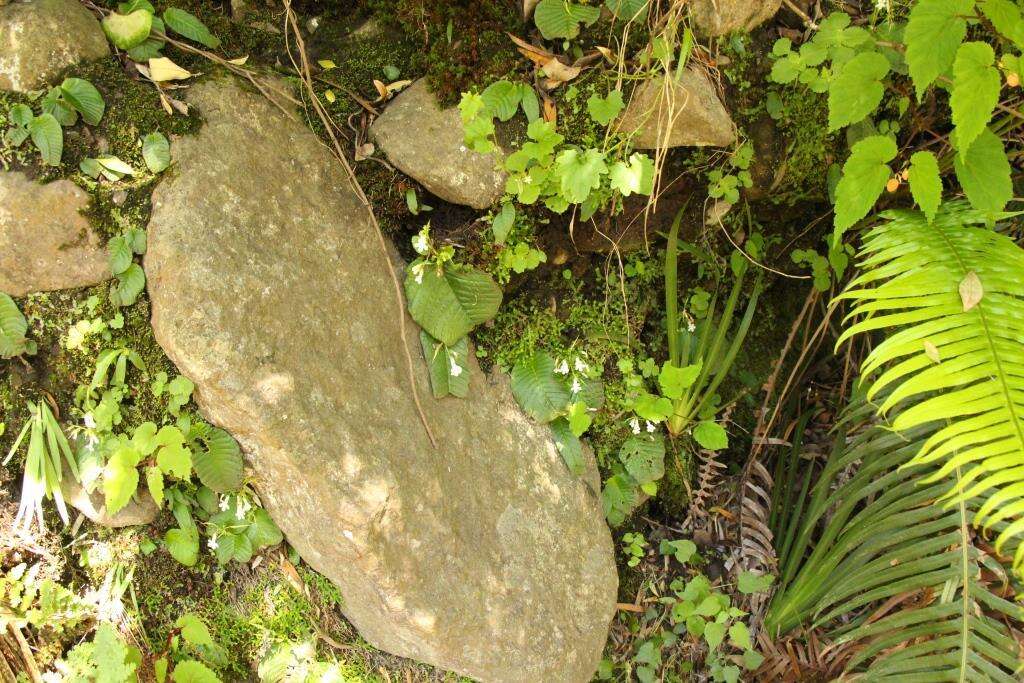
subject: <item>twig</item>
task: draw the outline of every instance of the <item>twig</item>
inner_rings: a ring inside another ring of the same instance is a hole
[[[290,48],[288,53],[293,65],[300,76],[304,87],[317,114],[331,139],[335,155],[347,172],[353,190],[365,208],[377,235],[381,253],[394,287],[396,305],[403,351],[406,359],[408,380],[417,412],[432,446],[437,449],[437,442],[431,429],[421,403],[416,382],[415,369],[407,341],[405,317],[405,302],[400,283],[397,277],[385,237],[370,203],[345,155],[336,135],[334,125],[316,94],[313,85],[310,66],[304,44],[290,0],[284,0],[286,16],[285,29],[286,50],[288,45],[289,25],[294,35],[295,43],[302,66],[296,63]]]
[[[783,4],[791,11],[803,20],[808,29],[814,30],[818,30],[819,27],[817,23],[812,20],[804,11],[791,0],[783,0]]]
[[[30,647],[20,630],[15,624],[9,622],[8,627],[19,647],[30,678],[35,683],[42,683],[42,678]]]

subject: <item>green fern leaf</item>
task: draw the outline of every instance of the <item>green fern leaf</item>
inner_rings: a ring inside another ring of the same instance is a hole
[[[842,334],[839,343],[859,334],[888,329],[888,337],[870,352],[862,369],[865,377],[875,376],[867,393],[868,400],[883,397],[878,408],[880,415],[896,412],[892,427],[902,432],[929,425],[931,431],[912,464],[935,463],[939,468],[934,478],[948,477],[955,469],[964,471],[948,494],[949,504],[956,505],[979,496],[987,497],[972,521],[987,528],[1006,522],[996,541],[996,550],[1024,531],[1024,389],[1024,278],[1024,252],[1009,237],[979,226],[987,217],[960,202],[945,205],[930,226],[918,212],[894,211],[882,215],[889,220],[868,232],[861,254],[862,273],[839,298],[854,302],[849,318],[858,320]],[[978,279],[973,294],[961,291],[961,282]],[[1014,564],[1024,566],[1024,550],[1018,551]]]

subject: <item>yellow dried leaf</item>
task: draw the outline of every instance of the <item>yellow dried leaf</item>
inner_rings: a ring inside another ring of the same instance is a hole
[[[318,60],[318,64],[322,69],[326,70],[330,70],[336,68],[336,64],[332,60],[326,59],[324,60]]]
[[[965,312],[974,308],[982,300],[984,292],[982,284],[976,272],[972,270],[968,272],[960,283],[958,288]]]
[[[226,61],[230,64],[237,65],[242,65],[246,64],[248,59],[248,55],[237,58],[228,60]]]
[[[168,58],[164,57],[158,58],[151,58],[148,63],[149,77],[156,82],[160,82],[178,80],[184,80],[194,75],[192,73],[179,66]]]
[[[330,103],[334,103],[336,100],[336,96],[332,90],[329,89],[324,92],[324,96],[326,100]]]
[[[560,60],[553,58],[548,61],[543,67],[543,72],[550,84],[549,87],[556,87],[562,83],[568,82],[576,78],[581,71],[580,67],[563,64]]]
[[[932,362],[937,363],[941,361],[940,353],[938,347],[932,342],[925,340],[923,343],[925,354]]]

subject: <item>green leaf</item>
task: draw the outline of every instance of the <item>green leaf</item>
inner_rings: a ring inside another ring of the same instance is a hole
[[[39,151],[45,165],[60,166],[63,148],[63,134],[60,124],[52,114],[45,113],[34,117],[28,128],[31,139]]]
[[[717,423],[712,421],[702,421],[695,426],[693,430],[693,437],[702,448],[709,450],[722,450],[728,446],[728,436],[724,428]]]
[[[243,477],[243,461],[240,449],[234,438],[222,429],[214,428],[201,438],[206,450],[196,454],[193,460],[193,466],[203,484],[218,493],[227,493],[235,491],[241,486]]]
[[[574,435],[578,437],[583,435],[589,428],[592,422],[592,417],[589,413],[587,404],[583,401],[577,401],[570,404],[567,417],[571,429]]]
[[[920,151],[911,155],[909,173],[909,183],[912,196],[922,210],[929,222],[932,222],[941,203],[942,189],[943,189],[937,161],[934,155],[927,151]]]
[[[246,530],[246,536],[250,541],[254,549],[260,549],[281,543],[283,539],[283,535],[280,529],[264,509],[258,508],[253,513],[251,522],[249,526]]]
[[[887,164],[897,155],[897,147],[894,141],[886,136],[876,135],[859,140],[852,148],[851,154],[843,166],[843,174],[836,188],[836,203],[835,210],[833,246],[840,244],[843,232],[867,215],[884,189],[892,172]]]
[[[881,102],[885,89],[880,81],[889,73],[889,62],[880,52],[868,51],[859,54],[845,64],[831,82],[829,89],[828,105],[829,109],[829,130],[834,131],[862,120],[874,111]]]
[[[193,464],[191,451],[182,441],[162,446],[157,452],[156,459],[157,465],[162,473],[184,480],[189,480]]]
[[[538,97],[533,87],[524,83],[519,83],[520,93],[520,104],[523,111],[530,123],[540,119],[540,106]]]
[[[428,368],[434,398],[441,398],[451,395],[461,398],[467,397],[469,385],[469,371],[468,358],[469,352],[468,339],[464,337],[450,347],[435,339],[422,329],[420,333],[421,344]]]
[[[123,235],[119,235],[110,239],[107,244],[108,256],[108,264],[113,275],[119,275],[125,272],[132,263],[133,253],[129,239]]]
[[[616,161],[609,170],[609,180],[612,188],[619,191],[626,198],[634,193],[642,195],[649,195],[653,192],[654,174],[655,169],[653,160],[645,154],[635,153],[630,156],[628,163],[622,160]]]
[[[695,543],[687,538],[682,540],[672,541],[664,540],[660,542],[659,551],[664,555],[672,555],[679,563],[686,565],[697,554],[697,547]]]
[[[209,647],[214,647],[214,642],[204,622],[195,615],[191,613],[184,613],[173,625],[180,630],[181,635],[188,644],[198,647],[202,646]]]
[[[408,270],[405,285],[409,313],[416,322],[433,337],[452,347],[476,326],[490,320],[496,314],[502,299],[502,291],[489,275],[474,268],[446,268],[441,273],[431,264],[424,265],[418,277],[414,270],[415,262]]]
[[[1000,212],[1013,196],[1013,187],[1011,179],[1011,169],[1001,139],[989,129],[985,129],[978,137],[964,156],[957,154],[954,158],[954,166],[957,178],[972,206],[978,210],[990,213]]]
[[[728,632],[731,643],[741,650],[751,650],[753,647],[750,637],[750,633],[747,625],[742,622],[737,621],[730,626]]]
[[[170,7],[163,14],[163,20],[167,27],[176,33],[212,49],[220,46],[220,40],[210,32],[203,22],[190,13],[175,7]]]
[[[187,660],[181,662],[176,665],[172,675],[172,678],[175,683],[220,683],[220,680],[213,671],[212,671],[203,664],[194,660]]]
[[[145,163],[150,172],[155,174],[164,171],[170,164],[170,150],[167,138],[159,132],[152,132],[143,138],[142,154]]]
[[[580,204],[587,200],[592,190],[599,188],[601,184],[602,176],[608,173],[608,169],[605,159],[605,153],[597,148],[591,148],[581,151],[575,148],[570,148],[562,151],[555,160],[560,174],[560,185],[561,193],[568,202]]]
[[[491,226],[495,244],[504,244],[509,233],[514,226],[516,215],[515,207],[513,202],[505,202],[502,206],[501,211],[493,218]]]
[[[117,276],[117,282],[115,289],[119,305],[124,306],[129,306],[133,304],[145,288],[145,274],[142,268],[139,264],[131,263],[125,271]]]
[[[609,523],[614,526],[622,523],[627,515],[639,504],[638,488],[632,482],[627,475],[614,475],[606,480],[601,494],[603,511]]]
[[[71,106],[81,114],[83,119],[91,125],[98,125],[103,115],[105,108],[104,102],[98,90],[88,81],[78,78],[67,78],[62,83],[60,88],[64,98]]]
[[[695,364],[682,367],[677,367],[667,360],[661,368],[658,378],[659,386],[663,395],[668,398],[675,400],[681,398],[685,390],[691,387],[701,372],[701,364]]]
[[[153,14],[145,9],[138,9],[126,15],[115,13],[108,14],[102,21],[102,27],[108,38],[117,48],[128,50],[140,44],[148,38],[152,29]]]
[[[171,528],[165,535],[164,540],[168,551],[174,559],[184,566],[190,567],[195,565],[198,559],[199,545],[198,533],[193,529],[186,530],[179,528]]]
[[[741,593],[746,595],[768,591],[775,578],[774,575],[768,574],[760,575],[750,571],[744,571],[738,576],[737,587]]]
[[[139,474],[136,468],[140,457],[138,452],[130,447],[122,447],[117,449],[108,461],[104,469],[103,487],[108,515],[114,515],[123,508],[131,499],[138,487],[139,481]]]
[[[146,467],[146,479],[147,487],[154,501],[158,507],[162,507],[162,503],[164,499],[164,480],[163,475],[159,467],[154,466]]]
[[[113,626],[107,622],[101,622],[97,628],[93,643],[93,653],[92,660],[96,666],[95,675],[95,683],[121,683],[132,680],[137,666],[130,661],[130,652]]]
[[[999,33],[1008,38],[1015,44],[1018,50],[1024,50],[1024,19],[1019,4],[1015,4],[1012,0],[983,0],[980,6],[981,10]]]
[[[723,642],[726,632],[726,626],[723,624],[712,621],[706,623],[703,635],[704,639],[708,643],[709,650],[713,651],[717,649],[719,645]]]
[[[580,5],[564,0],[540,0],[534,11],[534,20],[543,37],[548,40],[559,38],[575,38],[580,34],[580,22],[590,25],[600,17],[600,8]]]
[[[521,98],[521,91],[518,84],[504,79],[491,84],[481,94],[485,104],[487,112],[503,121],[508,121],[516,114]]]
[[[4,292],[0,292],[0,359],[6,359],[21,355],[29,349],[29,343],[25,336],[28,328],[26,320],[11,297]]]
[[[955,139],[961,159],[966,155],[972,144],[985,129],[991,118],[992,112],[998,102],[1001,85],[1001,77],[994,65],[995,57],[993,50],[988,44],[980,42],[968,42],[961,45],[957,53],[953,68],[954,83],[950,99],[952,118],[956,133]]]
[[[661,422],[667,419],[673,414],[673,408],[672,401],[668,398],[645,393],[638,398],[633,407],[634,412],[642,418],[656,423]]]
[[[646,18],[648,10],[649,0],[605,0],[605,5],[617,18],[624,21],[642,21]]]
[[[151,27],[150,36],[141,43],[127,50],[130,59],[136,62],[144,63],[153,58],[159,58],[161,55],[161,50],[165,45],[165,41],[155,37],[155,34],[166,34],[166,29],[164,23],[159,17],[153,16]]]
[[[948,71],[954,60],[957,49],[966,36],[966,17],[973,13],[974,0],[919,0],[911,10],[904,34],[906,57],[910,75],[915,86],[919,101],[923,98],[924,92],[939,76]]]
[[[624,101],[620,90],[613,90],[604,97],[601,97],[595,93],[591,95],[587,102],[588,112],[593,120],[603,126],[607,126],[611,121],[617,117],[624,107]]]
[[[660,480],[664,475],[664,467],[665,447],[663,437],[659,434],[642,434],[631,436],[624,442],[619,451],[619,458],[623,463],[627,472],[639,485]]]
[[[760,667],[764,660],[764,656],[754,650],[750,649],[744,652],[742,656],[743,660],[744,668],[750,671],[755,671]]]
[[[511,375],[511,386],[513,394],[521,407],[536,420],[543,423],[551,422],[565,411],[570,399],[570,395],[564,381],[555,374],[555,361],[545,352],[537,351],[532,356],[517,363],[513,368]]]
[[[578,437],[574,434],[568,420],[564,417],[559,417],[550,423],[553,439],[557,448],[570,472],[576,476],[582,476],[586,471],[582,444]]]

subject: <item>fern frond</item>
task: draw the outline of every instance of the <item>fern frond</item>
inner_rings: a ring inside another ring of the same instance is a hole
[[[847,671],[864,670],[864,681],[1018,681],[1020,654],[1014,634],[1006,625],[1024,620],[1024,609],[1001,596],[1010,579],[1003,568],[977,544],[971,527],[981,500],[964,499],[949,507],[938,501],[957,479],[957,470],[922,487],[921,479],[936,472],[935,465],[909,465],[926,440],[929,426],[921,426],[905,436],[877,426],[863,431],[846,447],[842,437],[815,489],[812,502],[802,521],[801,533],[814,536],[815,544],[791,580],[775,595],[765,622],[770,633],[784,633],[803,623],[824,626],[841,624],[830,633],[836,647],[851,645],[854,653],[846,665]],[[836,488],[840,473],[856,467],[856,474]],[[879,604],[889,607],[875,613]]]
[[[868,232],[860,256],[861,273],[839,298],[854,302],[847,320],[857,320],[841,335],[838,345],[855,335],[885,329],[888,337],[871,351],[862,370],[864,377],[875,376],[867,394],[869,401],[884,394],[877,411],[882,415],[895,412],[891,427],[902,433],[930,423],[931,429],[910,464],[938,464],[927,482],[946,480],[955,472],[959,473],[946,497],[950,509],[978,496],[985,499],[972,516],[972,523],[987,528],[998,527],[997,550],[1024,531],[1024,327],[1024,251],[1008,237],[982,226],[985,217],[964,203],[947,204],[931,224],[917,211],[892,211],[881,215],[888,220]],[[1024,567],[1024,544],[1018,544],[1013,566]],[[976,282],[981,284],[981,297],[978,301]]]

